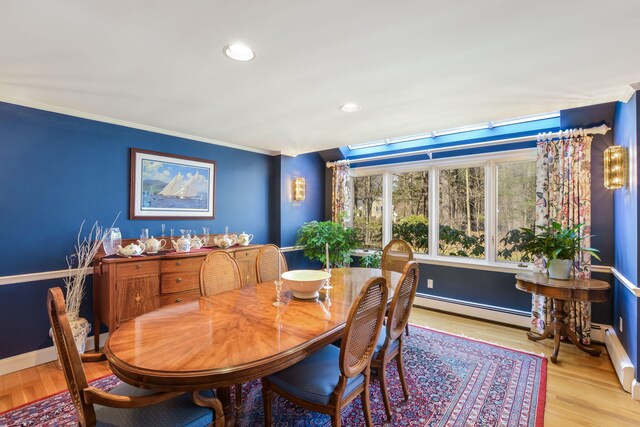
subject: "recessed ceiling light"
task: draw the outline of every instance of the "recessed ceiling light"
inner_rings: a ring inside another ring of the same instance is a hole
[[[352,103],[346,103],[339,108],[344,112],[356,112],[360,110],[361,108],[358,104]]]
[[[224,47],[223,52],[225,55],[231,59],[239,61],[249,61],[254,59],[255,55],[253,51],[247,46],[243,44],[239,43],[234,43]]]

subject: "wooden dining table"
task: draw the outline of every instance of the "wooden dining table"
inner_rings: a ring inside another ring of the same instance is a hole
[[[111,370],[125,382],[138,387],[162,391],[197,391],[231,386],[272,374],[298,362],[314,351],[335,341],[341,337],[352,304],[367,280],[382,275],[387,281],[390,299],[402,274],[393,271],[367,268],[332,268],[330,283],[333,289],[321,290],[317,300],[296,300],[284,284],[281,298],[286,304],[279,307],[272,305],[276,298],[275,282],[267,282],[198,299],[194,301],[166,306],[128,321],[110,334],[104,348]]]

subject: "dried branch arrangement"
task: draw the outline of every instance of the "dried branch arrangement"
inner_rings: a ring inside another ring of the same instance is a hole
[[[110,231],[112,227],[104,228],[99,226],[97,220],[93,225],[88,235],[83,237],[82,232],[85,221],[83,221],[80,227],[77,237],[77,242],[74,247],[75,253],[66,257],[68,268],[67,276],[63,278],[66,288],[66,293],[65,304],[67,313],[71,313],[75,314],[79,313],[80,307],[85,294],[85,280],[94,258]],[[118,215],[111,225],[113,226],[119,215]]]

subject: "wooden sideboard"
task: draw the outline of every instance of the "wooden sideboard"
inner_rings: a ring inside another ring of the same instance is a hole
[[[199,275],[201,265],[208,252],[219,250],[224,250],[232,254],[238,263],[244,286],[257,283],[256,262],[257,255],[262,245],[250,245],[248,246],[235,246],[228,249],[206,248],[185,253],[167,252],[128,258],[99,254],[94,261],[93,290],[93,309],[94,317],[93,324],[95,348],[99,348],[99,333],[101,324],[106,325],[109,331],[113,331],[126,321],[166,305],[175,304],[196,299],[200,296]]]

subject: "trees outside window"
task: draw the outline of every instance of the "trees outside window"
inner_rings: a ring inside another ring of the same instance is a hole
[[[444,169],[439,171],[439,222],[440,226],[438,255],[456,256],[478,258],[484,258],[485,206],[485,167],[460,168]]]
[[[535,221],[535,192],[536,164],[534,160],[525,162],[497,164],[497,202],[496,259],[502,261],[526,262],[531,261],[530,257],[521,251],[522,236],[521,227],[533,228]]]
[[[352,178],[353,186],[353,226],[356,231],[358,240],[364,249],[382,249],[382,223],[383,217],[382,180],[382,175],[372,175]]]
[[[416,253],[427,253],[429,246],[429,226],[428,222],[429,202],[428,188],[429,184],[429,171],[420,171],[392,175],[392,189],[393,220],[392,230],[394,239],[403,239],[411,244]]]

